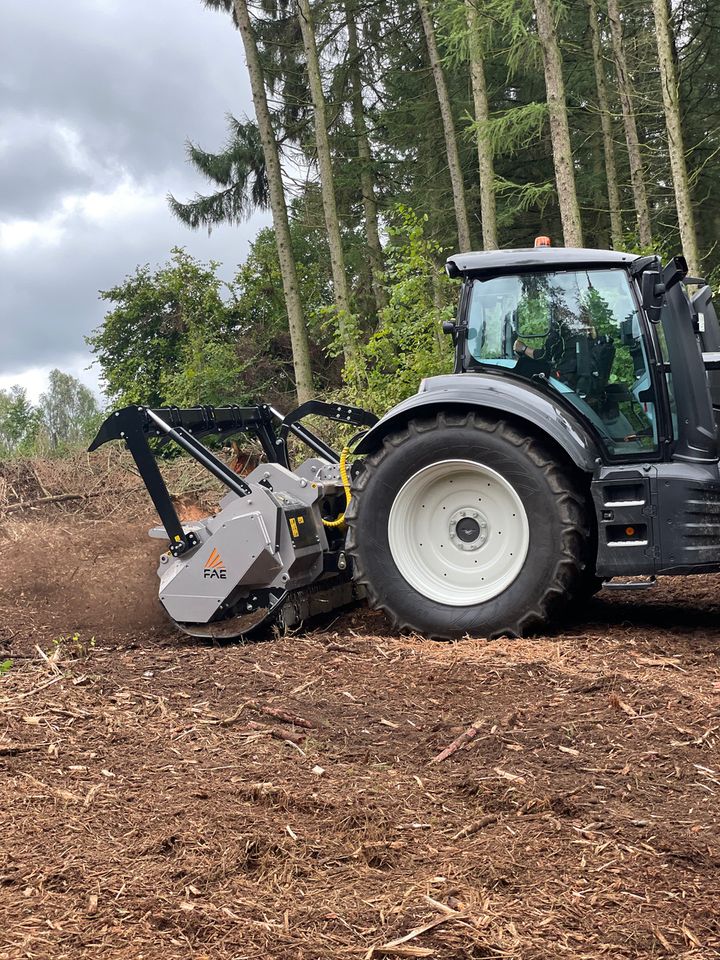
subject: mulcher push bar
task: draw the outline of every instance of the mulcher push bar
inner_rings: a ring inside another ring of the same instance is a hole
[[[311,414],[357,426],[371,427],[378,421],[374,415],[357,407],[312,400],[302,405],[286,417],[268,405],[248,407],[232,406],[219,407],[205,406],[183,409],[176,407],[153,409],[137,406],[129,406],[115,412],[104,421],[90,447],[91,452],[110,440],[124,440],[132,455],[136,465],[170,540],[170,550],[176,557],[198,543],[194,533],[184,531],[148,441],[149,437],[175,442],[229,489],[241,497],[252,492],[248,484],[200,441],[201,437],[212,436],[224,438],[243,432],[259,440],[267,460],[289,468],[287,437],[291,433],[320,455],[331,462],[339,462],[339,454],[298,421]]]

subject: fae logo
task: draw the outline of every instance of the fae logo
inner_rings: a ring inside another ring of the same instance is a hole
[[[213,549],[204,568],[204,579],[226,579],[227,572],[221,557],[217,549]]]

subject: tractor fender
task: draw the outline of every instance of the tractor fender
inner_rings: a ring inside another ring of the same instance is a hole
[[[408,398],[390,410],[360,441],[354,451],[360,455],[370,454],[380,447],[385,437],[402,428],[415,417],[446,412],[450,414],[473,410],[489,414],[505,414],[530,425],[535,434],[544,434],[560,447],[575,465],[584,472],[594,473],[600,453],[597,443],[585,426],[560,402],[545,392],[521,381],[491,374],[465,373],[436,376],[423,380],[418,393]]]

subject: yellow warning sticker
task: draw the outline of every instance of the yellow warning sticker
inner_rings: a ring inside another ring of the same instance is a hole
[[[295,538],[299,537],[298,523],[295,517],[289,517],[289,523],[292,536]]]

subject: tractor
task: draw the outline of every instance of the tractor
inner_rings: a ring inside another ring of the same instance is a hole
[[[658,257],[603,250],[553,247],[543,238],[534,248],[458,254],[447,260],[447,273],[460,282],[457,315],[443,326],[454,347],[454,372],[424,379],[417,392],[380,418],[356,407],[314,400],[284,416],[270,405],[153,409],[129,406],[108,416],[90,449],[117,438],[126,442],[163,523],[150,534],[167,542],[158,570],[160,599],[172,620],[185,632],[199,637],[247,637],[268,621],[286,628],[362,599],[386,614],[396,629],[447,640],[467,636],[519,636],[533,632],[600,590],[648,590],[660,575],[702,574],[720,570],[720,326],[707,282],[690,276],[681,256],[663,266]],[[159,469],[153,440],[176,443],[228,488],[217,513],[201,521],[181,524]],[[243,433],[260,441],[266,460],[242,478],[201,440],[212,435],[222,440]],[[338,453],[303,421],[312,414],[359,428],[352,441]],[[312,454],[296,466],[290,461],[299,440]]]

